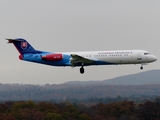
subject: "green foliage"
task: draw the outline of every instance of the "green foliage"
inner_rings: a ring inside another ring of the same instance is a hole
[[[64,120],[61,115],[62,114],[52,113],[47,113],[46,118],[45,116],[45,120]]]
[[[5,102],[0,104],[0,120],[107,120],[159,120],[160,118],[160,97],[158,97],[153,101],[146,101],[142,103],[136,103],[132,101],[130,101],[124,100],[126,101],[107,103],[108,104],[100,103],[95,105],[79,104],[73,103],[73,104],[67,101],[62,103],[54,104],[50,102],[41,102],[25,101],[9,102]]]
[[[103,104],[101,103],[95,106],[96,111],[99,116],[106,117],[114,117],[119,118],[121,116],[125,116],[123,115],[127,116],[131,116],[135,111],[135,104],[131,101],[124,101],[122,102],[118,102],[106,104]]]
[[[71,119],[75,120],[73,119],[78,119],[79,113],[77,108],[71,104],[69,103],[70,104],[66,104],[64,107],[62,112],[64,113],[62,114],[64,119],[67,120],[73,120]]]
[[[13,110],[17,111],[21,109],[28,108],[30,109],[35,108],[35,103],[32,101],[30,100],[26,102],[25,101],[21,101],[14,104],[13,106]]]
[[[39,104],[38,102],[37,108],[41,111],[51,112],[56,113],[58,112],[58,108],[53,104],[50,102],[40,102]]]
[[[81,114],[79,117],[80,120],[92,120],[90,116],[86,114]]]

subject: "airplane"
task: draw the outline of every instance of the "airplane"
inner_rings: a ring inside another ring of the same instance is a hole
[[[5,39],[8,40],[8,43],[13,43],[16,48],[19,52],[20,53],[19,58],[21,60],[38,63],[47,65],[56,66],[69,66],[73,67],[80,66],[80,73],[82,74],[85,72],[84,67],[84,66],[99,65],[113,65],[132,64],[141,64],[140,70],[141,69],[142,70],[143,69],[143,65],[153,62],[157,60],[157,57],[144,50],[124,50],[104,51],[96,51],[76,52],[49,52],[37,50],[32,47],[25,39],[19,38],[15,38],[17,39]]]

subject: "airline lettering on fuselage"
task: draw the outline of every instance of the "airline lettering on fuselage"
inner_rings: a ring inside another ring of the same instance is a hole
[[[101,53],[97,53],[100,54],[132,54],[132,52],[99,52]]]

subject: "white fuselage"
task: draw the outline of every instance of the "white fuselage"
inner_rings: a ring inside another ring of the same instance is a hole
[[[75,52],[73,53],[72,51],[72,54],[76,54],[84,58],[96,61],[102,61],[107,63],[118,64],[137,64],[148,63],[156,61],[158,59],[155,56],[146,51],[142,50],[118,50],[114,51],[96,51],[92,52],[94,51],[88,52]],[[69,54],[71,54],[70,52]]]

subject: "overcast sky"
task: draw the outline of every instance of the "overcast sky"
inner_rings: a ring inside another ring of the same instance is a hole
[[[108,50],[141,49],[146,50],[160,58],[160,7],[160,0],[0,0],[0,7],[0,58],[0,83],[9,83],[32,84],[57,84],[77,80],[81,81],[96,80],[103,80],[125,75],[143,72],[139,69],[141,65],[102,66],[85,67],[85,74],[81,75],[79,72],[79,67],[74,68],[68,67],[55,67],[21,61],[17,58],[19,54],[12,44],[7,44],[5,38],[24,38],[36,49],[53,52],[60,51],[64,52],[79,51],[91,51]],[[144,67],[144,71],[160,69],[160,62],[159,60]]]

